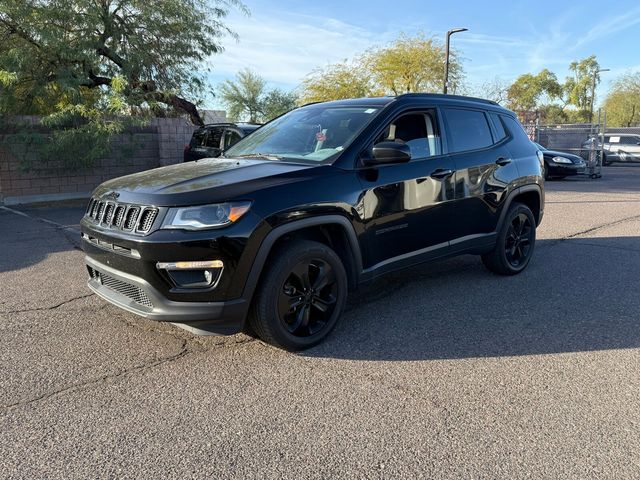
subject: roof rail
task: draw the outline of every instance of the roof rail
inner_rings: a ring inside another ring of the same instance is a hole
[[[431,97],[444,98],[451,98],[461,100],[469,100],[499,106],[497,102],[490,100],[480,98],[476,97],[459,95],[444,94],[430,93],[407,93],[396,96],[396,98],[409,97],[413,96],[418,97],[433,98]]]

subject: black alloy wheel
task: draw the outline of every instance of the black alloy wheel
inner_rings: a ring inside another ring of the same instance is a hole
[[[505,253],[507,261],[515,268],[519,268],[523,263],[527,262],[532,249],[532,244],[534,237],[534,229],[528,216],[524,213],[518,213],[513,219],[508,227],[507,234],[505,241]]]
[[[489,270],[500,275],[514,275],[523,271],[529,263],[533,255],[536,236],[536,223],[532,212],[528,206],[520,203],[514,202],[506,213],[504,220],[497,234],[496,243],[493,250],[482,255],[482,261]]]
[[[339,319],[345,306],[348,289],[347,275],[340,257],[326,244],[309,240],[293,239],[282,244],[270,255],[254,299],[249,319],[248,330],[264,341],[278,347],[292,351],[306,349],[319,343],[333,330]]]
[[[338,288],[335,275],[330,264],[318,258],[304,259],[296,265],[286,279],[280,290],[278,301],[278,309],[279,317],[285,328],[291,335],[299,337],[306,337],[316,334],[326,327],[336,307]]]

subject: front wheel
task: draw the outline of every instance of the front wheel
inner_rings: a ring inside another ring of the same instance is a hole
[[[503,223],[498,233],[498,237],[493,251],[482,255],[482,261],[489,270],[499,275],[514,275],[523,271],[529,263],[534,251],[536,235],[536,223],[532,212],[525,204],[513,203],[509,208]]]
[[[305,349],[320,343],[334,328],[343,311],[348,291],[346,271],[338,255],[329,247],[321,243],[304,240],[295,240],[283,246],[270,257],[269,264],[254,300],[253,307],[249,320],[251,329],[264,341],[278,347],[292,351]]]

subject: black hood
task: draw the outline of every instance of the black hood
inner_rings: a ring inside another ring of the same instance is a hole
[[[206,159],[158,168],[110,180],[102,184],[95,190],[94,195],[99,198],[105,197],[116,198],[119,202],[161,206],[171,206],[194,205],[225,201],[247,195],[264,188],[308,178],[309,170],[328,169],[333,167],[325,165],[320,166],[291,163],[281,161],[250,159],[228,159]]]
[[[570,160],[575,164],[576,163],[584,162],[584,159],[577,155],[569,153],[557,151],[549,150],[543,150],[542,152],[545,157],[548,157],[549,160],[556,156],[560,156],[566,158]]]

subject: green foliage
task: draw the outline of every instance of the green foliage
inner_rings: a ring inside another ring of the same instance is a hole
[[[375,95],[373,86],[368,72],[361,62],[344,62],[332,64],[324,68],[315,70],[306,77],[302,84],[302,94],[301,103],[305,104],[308,103],[351,98],[357,98],[371,96]]]
[[[507,90],[508,107],[514,110],[523,110],[528,111],[535,110],[539,105],[540,100],[545,98],[551,100],[560,98],[562,93],[562,88],[557,79],[556,75],[546,69],[535,75],[529,73],[519,76]]]
[[[445,55],[445,48],[436,38],[428,38],[421,34],[411,37],[402,33],[399,38],[386,47],[371,50],[364,55],[363,60],[365,68],[370,72],[374,85],[386,93],[397,95],[413,92],[440,92],[443,86]],[[449,77],[449,89],[454,94],[462,79],[462,69],[456,54],[453,50],[450,54]]]
[[[195,104],[203,92],[203,76],[195,72],[202,71],[202,62],[222,49],[221,40],[225,35],[234,34],[222,23],[232,7],[247,11],[238,0],[49,0],[0,0],[0,68],[4,88],[0,92],[0,107],[5,114],[50,114],[69,104],[95,105],[103,100],[101,94],[114,87],[112,83],[117,76],[126,80],[126,88],[121,92],[127,104],[136,107],[163,105],[169,109],[189,114],[194,123],[201,123]],[[185,96],[194,98],[194,102],[186,100]]]
[[[564,85],[564,89],[568,104],[575,106],[579,110],[586,111],[590,109],[592,99],[593,80],[595,75],[596,82],[596,86],[600,80],[599,74],[595,73],[599,70],[599,65],[596,59],[595,54],[579,61],[575,61],[570,64],[569,68],[573,75],[572,77],[567,77]]]
[[[224,81],[220,86],[221,98],[228,108],[228,115],[235,120],[247,120],[254,123],[268,121],[296,107],[297,97],[293,92],[285,92],[278,89],[266,90],[266,81],[255,72],[245,69],[238,73],[233,81],[229,80]]]
[[[607,115],[607,125],[614,127],[628,127],[640,125],[640,73],[630,73],[622,76],[613,82],[612,87],[603,105]]]
[[[302,103],[382,95],[398,95],[411,92],[439,92],[442,88],[444,73],[445,52],[444,47],[438,40],[419,34],[412,37],[403,34],[388,46],[370,50],[352,60],[334,64],[313,72],[302,82]],[[463,70],[456,53],[452,51],[450,55],[449,84],[452,94],[460,88],[463,77]]]
[[[295,108],[296,108],[298,100],[297,95],[293,92],[287,92],[276,88],[267,92],[263,98],[263,102],[262,109],[264,120],[267,121],[279,116]]]

